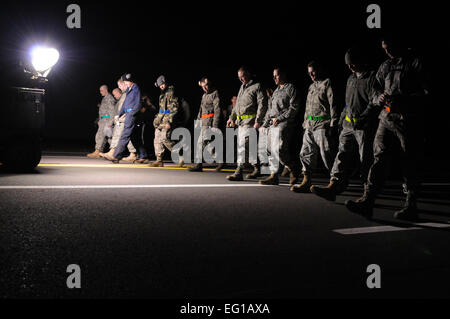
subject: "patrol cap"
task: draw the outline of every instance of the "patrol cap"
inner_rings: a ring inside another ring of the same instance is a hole
[[[127,73],[121,76],[121,80],[124,81],[134,82],[134,79],[130,73]]]
[[[161,87],[159,86],[166,83],[165,75],[164,77],[164,75],[160,75],[157,79],[155,83],[156,88],[157,87]]]

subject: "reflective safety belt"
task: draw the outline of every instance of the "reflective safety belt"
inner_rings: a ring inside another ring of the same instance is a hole
[[[108,118],[111,116],[109,115],[105,115],[101,116],[101,119]]]
[[[237,116],[237,119],[247,119],[256,117],[256,114],[249,114],[247,115]]]
[[[170,110],[160,110],[159,113],[170,114]]]
[[[125,110],[125,113],[128,113],[132,111],[132,108],[129,108]]]
[[[322,116],[308,116],[308,119],[314,121],[318,121],[323,120],[330,119],[330,115],[326,115]]]
[[[355,123],[359,120],[356,118],[349,118],[346,114],[345,120],[348,122],[353,123]]]
[[[202,113],[201,118],[209,118],[214,117],[214,113],[209,113],[207,114],[203,114]]]

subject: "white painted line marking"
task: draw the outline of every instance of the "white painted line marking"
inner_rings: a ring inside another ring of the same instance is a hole
[[[133,188],[198,188],[221,187],[266,187],[272,185],[250,184],[172,184],[174,185],[166,184],[164,185],[157,184],[153,185],[28,185],[6,186],[0,186],[0,190],[3,189],[68,189],[100,189]]]
[[[426,223],[412,223],[410,227],[399,227],[386,225],[384,226],[377,226],[365,227],[355,228],[337,229],[332,231],[345,235],[353,235],[358,234],[375,233],[383,232],[404,231],[411,230],[426,229],[422,227],[412,227],[415,225],[419,226],[423,226],[431,228],[450,228],[450,223],[442,223],[428,222]]]

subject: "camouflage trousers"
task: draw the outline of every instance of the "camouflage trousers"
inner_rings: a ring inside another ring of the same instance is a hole
[[[96,144],[95,149],[101,151],[102,153],[105,147],[107,140],[109,144],[111,144],[111,140],[110,136],[109,138],[105,136],[105,126],[106,128],[108,124],[108,120],[100,119],[98,123],[98,129],[96,134],[95,139]]]
[[[294,128],[293,125],[286,123],[281,123],[275,127],[271,126],[265,130],[266,138],[267,152],[269,161],[269,165],[271,173],[274,174],[278,172],[279,167],[279,163],[280,163],[295,173],[298,169],[298,165],[290,150],[290,146],[291,136],[294,132]],[[272,152],[272,147],[278,147],[278,152]],[[273,139],[278,135],[278,146]],[[279,134],[274,134],[277,128],[279,133]]]
[[[238,132],[237,145],[237,162],[238,166],[242,166],[246,163],[249,163],[254,166],[258,165],[258,156],[263,159],[263,150],[265,150],[265,145],[260,142],[260,139],[258,139],[258,131],[251,127],[243,126],[239,126],[237,132]]]
[[[176,143],[170,139],[171,130],[161,129],[155,129],[154,145],[155,153],[157,159],[162,159],[166,148],[171,152],[173,148]]]
[[[373,145],[374,131],[373,129],[361,130],[355,130],[351,128],[344,127],[339,137],[339,145],[337,154],[331,172],[331,180],[338,180],[346,182],[352,170],[351,165],[356,154],[359,154],[360,168],[360,173],[361,179],[365,182],[367,178],[370,167],[373,161]]]
[[[313,131],[309,129],[305,130],[303,137],[302,147],[300,153],[300,160],[302,164],[303,168],[302,169],[304,173],[309,173],[311,174],[316,167],[319,153],[325,166],[328,171],[331,171],[333,164],[335,156],[335,152],[333,151],[332,142],[330,138],[327,133],[327,129],[323,128],[321,129],[317,129]]]
[[[215,160],[217,163],[221,160],[217,158],[216,153],[213,146],[211,146],[210,141],[211,140],[207,139],[206,133],[209,128],[209,130],[213,129],[209,126],[202,126],[200,134],[197,143],[197,145],[195,157],[195,163],[201,163],[203,158],[204,150],[206,149],[208,153],[210,158]]]
[[[124,128],[124,123],[122,122],[118,122],[114,127],[112,140],[110,146],[110,148],[116,148],[118,144],[120,137]],[[131,141],[127,144],[128,151],[131,153],[136,153],[136,150]]]
[[[389,172],[394,153],[401,164],[402,172],[404,182],[403,187],[405,192],[412,191],[417,193],[420,186],[420,176],[419,171],[424,153],[424,137],[421,128],[423,124],[419,123],[417,119],[411,119],[407,122],[403,121],[397,124],[380,121],[374,140],[374,160],[369,172],[367,182],[368,189],[375,194],[380,191]],[[398,154],[393,152],[399,150]]]

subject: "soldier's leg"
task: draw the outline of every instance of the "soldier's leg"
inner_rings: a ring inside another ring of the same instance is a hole
[[[417,198],[419,194],[420,182],[420,171],[423,155],[423,135],[421,130],[421,126],[417,123],[412,122],[408,122],[404,128],[395,129],[395,133],[400,142],[401,149],[400,158],[402,165],[402,170],[404,182],[403,186],[403,190],[406,195],[406,200],[403,209],[396,212],[394,216],[401,219],[417,219]]]
[[[355,137],[358,144],[360,163],[360,176],[363,183],[367,180],[368,175],[369,171],[374,159],[373,150],[374,136],[374,132],[371,130],[359,130],[355,132]]]
[[[124,128],[121,135],[117,146],[115,149],[114,153],[113,158],[120,160],[122,158],[122,154],[125,150],[131,138],[132,133],[134,128],[135,120],[133,116],[127,117],[129,116],[127,116],[124,123]]]
[[[304,133],[302,145],[300,153],[300,160],[302,167],[303,174],[311,175],[314,168],[316,167],[319,150],[319,148],[315,141],[313,131],[307,129]]]
[[[338,152],[335,158],[331,172],[330,176],[331,176],[330,180],[334,180],[345,183],[348,177],[349,165],[356,150],[356,146],[357,140],[353,130],[348,128],[344,127],[339,137],[339,141]]]
[[[317,144],[319,145],[321,157],[324,164],[328,171],[331,172],[331,171],[334,161],[336,153],[333,147],[332,142],[327,134],[327,130],[325,129],[318,129],[314,131],[314,138]]]
[[[349,199],[345,204],[350,211],[361,215],[368,218],[371,218],[373,213],[373,208],[376,196],[381,189],[387,176],[389,170],[392,150],[396,143],[396,139],[391,129],[381,122],[380,121],[374,140],[373,148],[374,152],[374,160],[368,174],[367,182],[364,187],[364,194],[359,198],[354,201]]]
[[[104,133],[104,129],[106,124],[106,122],[102,120],[99,120],[98,124],[98,128],[95,139],[96,143],[95,149],[100,151],[103,152],[104,147],[106,143],[106,138]]]
[[[162,161],[165,149],[164,147],[163,140],[163,134],[162,130],[156,129],[155,130],[155,134],[154,143],[155,153],[157,161]]]
[[[171,152],[172,152],[173,148],[177,143],[170,138],[171,136],[172,130],[167,130],[163,129],[162,131],[161,129],[162,142],[165,147]],[[180,154],[178,166],[182,167],[184,166],[184,162],[183,155],[181,155]]]

